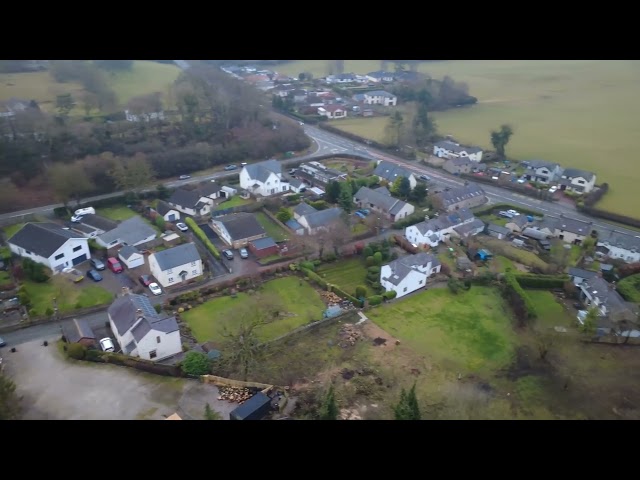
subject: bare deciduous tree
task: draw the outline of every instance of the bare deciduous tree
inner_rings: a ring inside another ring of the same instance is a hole
[[[155,178],[155,173],[150,163],[144,154],[138,152],[133,158],[119,158],[115,161],[115,165],[110,174],[114,181],[117,188],[124,191],[136,193],[142,188],[152,182]]]
[[[58,199],[66,206],[70,200],[74,200],[78,201],[82,195],[91,191],[94,186],[82,165],[78,163],[69,165],[55,164],[49,169],[48,176],[49,181]]]

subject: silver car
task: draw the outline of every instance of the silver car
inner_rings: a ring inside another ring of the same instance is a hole
[[[249,254],[246,248],[242,248],[239,250],[240,256],[242,259],[246,259],[249,258]]]
[[[101,260],[93,258],[91,258],[90,262],[92,266],[93,266],[95,270],[105,270],[105,265]]]

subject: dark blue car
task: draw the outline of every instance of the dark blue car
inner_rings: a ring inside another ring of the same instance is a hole
[[[97,270],[90,270],[87,272],[87,276],[96,282],[101,281],[103,278]]]

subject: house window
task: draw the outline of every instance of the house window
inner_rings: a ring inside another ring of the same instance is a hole
[[[167,272],[168,274],[172,274],[172,269],[168,269]]]
[[[196,266],[196,262],[191,262],[191,266]]]
[[[405,287],[403,291],[403,292],[407,292],[408,287]]]
[[[161,338],[162,337],[158,336],[157,335],[156,340],[158,344],[161,343]]]
[[[82,245],[78,245],[80,246],[77,246],[73,248],[73,252],[76,252],[82,249]]]
[[[197,275],[198,273],[198,271],[197,270],[193,270],[192,273],[193,275]]]
[[[63,258],[64,258],[64,253],[62,253],[54,257],[55,260],[59,260]]]
[[[153,359],[157,357],[157,351],[155,350],[153,350],[149,352],[149,358],[152,359]]]
[[[174,281],[173,277],[169,277],[171,278],[168,278],[168,283],[173,283]]]
[[[423,284],[423,280],[420,280],[419,283],[421,286]]]

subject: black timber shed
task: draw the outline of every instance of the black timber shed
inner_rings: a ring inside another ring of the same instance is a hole
[[[230,420],[260,420],[271,410],[271,398],[262,392],[258,392],[253,396],[240,405],[230,413]]]

